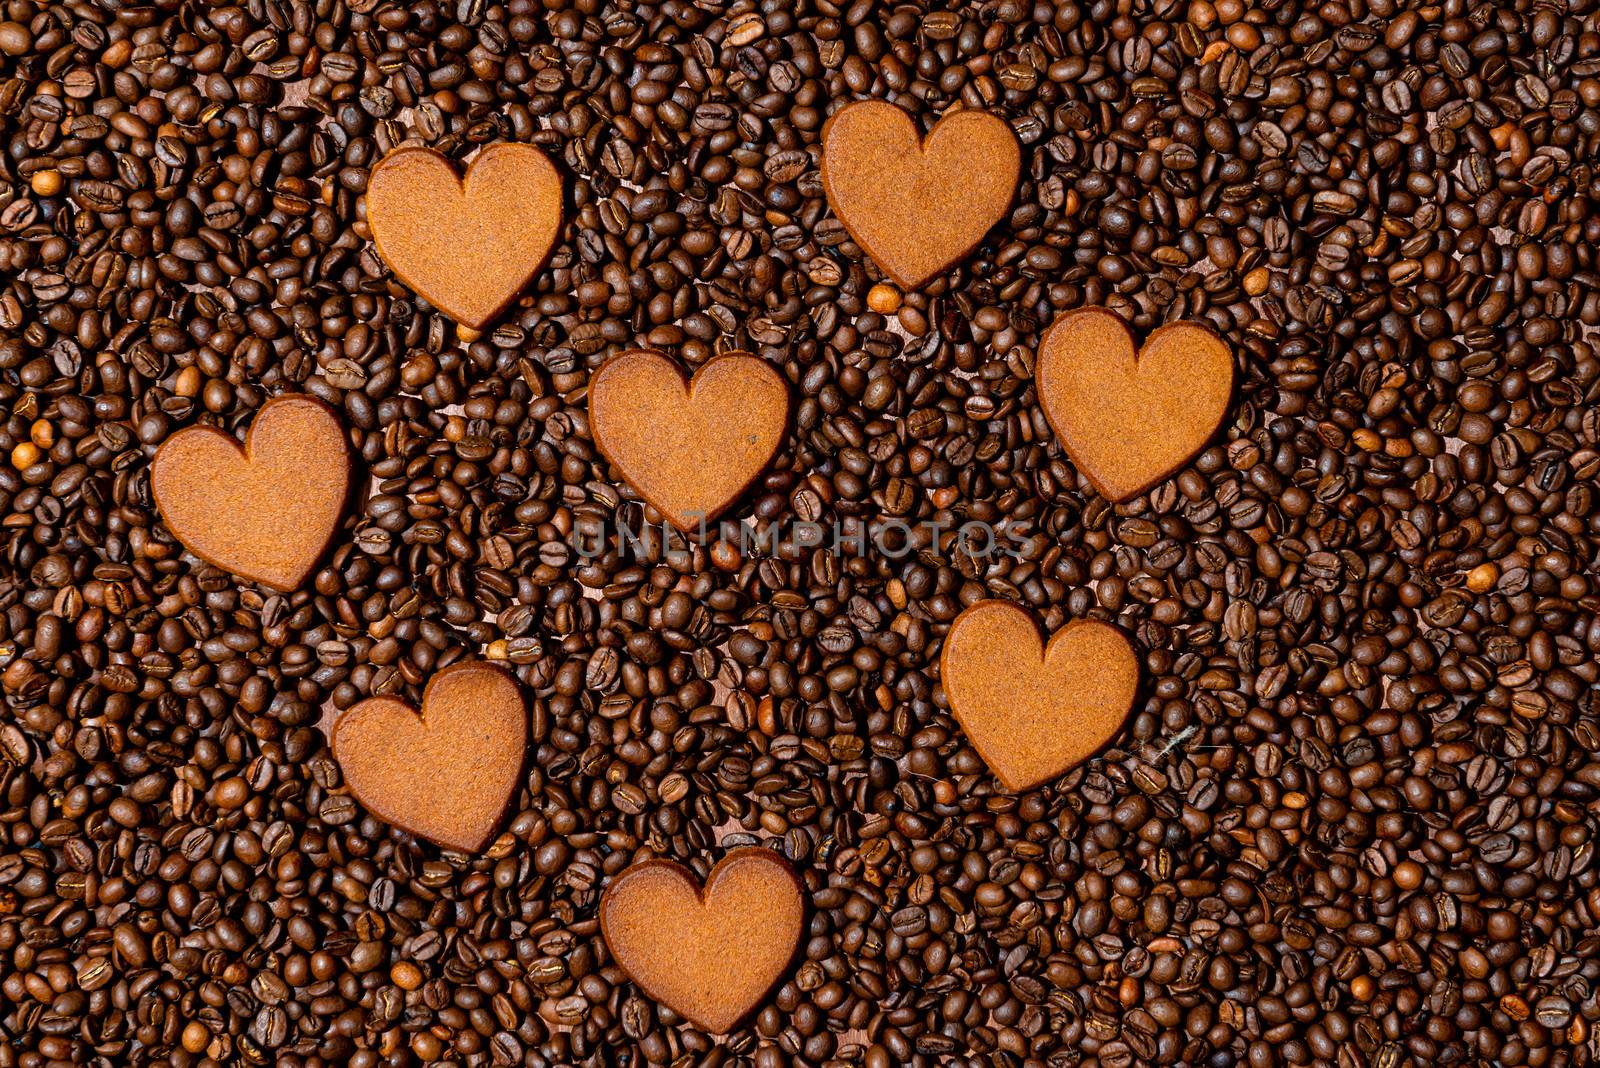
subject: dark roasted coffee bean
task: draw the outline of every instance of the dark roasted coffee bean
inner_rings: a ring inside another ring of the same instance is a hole
[[[1401,1065],[1579,1063],[1592,1041],[1599,918],[1591,811],[1600,795],[1600,627],[1596,627],[1600,281],[1593,164],[1600,100],[1593,13],[1583,6],[1069,5],[502,5],[487,2],[53,6],[22,0],[0,14],[0,113],[10,120],[0,191],[0,771],[0,1063],[603,1063]],[[338,410],[365,477],[333,545],[300,589],[274,595],[192,557],[167,532],[146,476],[154,449],[188,425],[241,433],[268,396],[313,393]],[[727,1039],[711,1040],[627,982],[596,927],[597,897],[636,857],[669,856],[704,873],[729,847],[779,844],[806,881],[807,936],[770,995]],[[1048,431],[1032,383],[1040,335],[1059,313],[1108,306],[1143,337],[1172,320],[1203,322],[1235,352],[1238,395],[1214,441],[1170,480],[1120,504],[1099,496]],[[372,166],[400,143],[425,143],[463,165],[481,145],[537,143],[561,166],[569,218],[547,262],[497,321],[471,336],[409,293],[372,248],[362,200]],[[949,622],[983,596],[1022,602],[1051,633],[1082,617],[1122,627],[1143,660],[1139,703],[1103,752],[1036,791],[1003,792],[950,715],[938,666]],[[753,350],[791,384],[792,422],[772,463],[707,536],[667,531],[595,449],[584,396],[594,369],[629,347],[656,348],[689,370],[722,351]],[[957,108],[990,111],[1016,132],[1025,159],[1012,207],[963,262],[913,292],[890,284],[828,207],[818,159],[821,126],[846,100],[889,99],[923,131]],[[530,751],[498,834],[477,854],[447,853],[385,824],[348,792],[326,739],[339,713],[377,693],[417,702],[434,671],[468,657],[496,660],[528,691]]]

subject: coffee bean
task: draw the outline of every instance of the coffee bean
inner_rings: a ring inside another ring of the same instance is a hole
[[[1589,807],[1600,787],[1594,501],[1600,461],[1591,329],[1600,319],[1590,178],[1600,81],[1583,10],[1277,6],[1268,18],[1235,5],[756,8],[422,4],[284,2],[192,12],[131,6],[65,23],[26,3],[0,21],[0,112],[15,118],[0,193],[0,829],[1,1022],[20,1062],[199,1060],[374,1065],[408,1057],[510,1065],[639,1062],[1262,1064],[1551,1064],[1589,1042],[1596,916]],[[148,457],[172,432],[199,423],[240,431],[270,395],[311,392],[337,408],[370,481],[305,587],[276,597],[183,553],[149,497]],[[667,856],[705,871],[729,843],[775,839],[807,879],[809,935],[773,994],[721,1047],[650,1003],[616,969],[593,922],[597,894],[637,856]],[[631,347],[655,347],[690,369],[723,350],[752,349],[791,384],[794,418],[772,464],[730,512],[731,548],[676,535],[606,540],[647,513],[594,449],[584,391],[595,368]],[[1061,312],[1109,306],[1142,335],[1182,318],[1214,328],[1235,352],[1239,391],[1216,441],[1165,484],[1114,507],[1095,494],[1049,433],[1031,386],[1039,335]],[[500,320],[471,340],[400,287],[372,252],[361,201],[372,165],[411,138],[464,163],[480,145],[537,143],[562,167],[570,218],[546,266]],[[986,595],[1024,602],[1050,630],[1089,616],[1133,637],[1146,679],[1132,717],[1096,759],[1033,792],[1002,792],[948,714],[938,668],[944,633],[963,606]],[[500,660],[529,691],[531,754],[499,834],[479,855],[445,854],[366,813],[347,793],[324,739],[334,716],[377,692],[417,701],[434,671],[469,656]],[[924,132],[953,108],[982,108],[1009,122],[1025,153],[1015,202],[967,261],[914,292],[888,286],[826,205],[817,156],[821,126],[846,100],[889,98]],[[957,550],[957,530],[1004,522],[1011,555]]]

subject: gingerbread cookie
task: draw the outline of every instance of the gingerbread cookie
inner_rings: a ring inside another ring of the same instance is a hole
[[[1020,172],[1020,147],[1008,123],[986,112],[962,109],[943,116],[924,140],[908,114],[899,107],[881,100],[849,104],[832,115],[823,127],[821,175],[829,204],[856,242],[901,288],[913,289],[965,257],[1004,216],[1014,198]]]
[[[596,444],[640,495],[682,531],[693,532],[731,504],[763,470],[782,441],[788,417],[789,391],[784,378],[765,361],[745,353],[729,353],[710,358],[687,382],[675,362],[653,351],[636,350],[620,354],[598,369],[589,386],[590,429]]]
[[[367,222],[381,257],[407,286],[462,325],[475,329],[483,326],[515,298],[545,261],[561,229],[563,192],[561,178],[549,159],[535,146],[519,143],[500,143],[481,150],[461,179],[445,157],[429,148],[407,146],[391,152],[371,170],[366,191]]]
[[[1106,309],[1089,308],[1060,315],[1044,335],[1034,369],[1040,406],[1075,465],[1107,500],[1123,502],[1171,476],[1206,445],[1226,414],[1232,386],[1233,362],[1229,348],[1213,331],[1194,323],[1180,322],[1157,328],[1138,351],[1122,319]]]
[[[1045,646],[1032,617],[1023,609],[1002,600],[982,600],[958,615],[946,635],[941,658],[941,681],[950,710],[978,752],[1008,790],[1021,791],[1054,779],[1098,750],[1114,735],[1131,710],[1139,679],[1139,660],[1119,629],[1097,621],[1075,621],[1058,630]]]
[[[198,557],[239,576],[285,592],[297,588],[327,548],[345,506],[351,479],[351,457],[342,423],[331,407],[307,395],[285,395],[268,400],[256,414],[242,446],[233,436],[211,427],[193,426],[173,434],[157,450],[150,471],[151,490],[161,516],[178,541]]]
[[[804,909],[801,883],[789,864],[773,851],[755,846],[733,850],[712,869],[703,889],[685,866],[657,859],[635,864],[615,878],[602,896],[600,918],[603,935],[617,962],[649,996],[708,1032],[726,1033],[766,995],[790,962],[803,932]]]
[[[511,676],[486,662],[464,661],[436,672],[426,685],[420,714],[403,700],[386,696],[372,697],[349,708],[334,721],[332,748],[350,790],[366,808],[386,821],[449,848],[470,852],[480,849],[497,827],[525,759],[528,714],[518,684]]]

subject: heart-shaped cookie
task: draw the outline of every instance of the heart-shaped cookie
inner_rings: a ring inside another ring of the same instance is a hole
[[[597,446],[636,491],[680,530],[691,533],[731,504],[765,468],[782,440],[788,417],[789,391],[784,378],[765,361],[746,353],[726,353],[707,360],[687,383],[677,364],[658,352],[635,350],[620,354],[601,367],[591,379],[588,394],[591,433]]]
[[[1233,360],[1228,345],[1208,328],[1184,321],[1155,329],[1138,352],[1123,320],[1104,308],[1087,308],[1059,316],[1043,335],[1034,375],[1040,405],[1072,461],[1102,496],[1111,501],[1126,501],[1169,477],[1202,449],[1225,417],[1232,388]]]
[[[801,884],[790,865],[774,851],[757,847],[735,848],[713,868],[702,891],[689,869],[670,861],[652,860],[634,864],[614,879],[602,897],[599,914],[603,935],[614,959],[649,996],[710,1033],[726,1033],[766,995],[790,962],[802,933],[804,910]]]
[[[1031,615],[1006,601],[985,600],[970,606],[957,617],[946,635],[941,657],[941,681],[949,708],[980,755],[1008,791],[1022,791],[1057,777],[1095,752],[1114,735],[1131,709],[1139,678],[1139,661],[1121,630],[1099,621],[1075,621],[1059,629],[1045,646]]]
[[[406,702],[389,696],[372,697],[353,706],[336,718],[330,742],[348,787],[367,809],[388,822],[446,847],[469,852],[478,850],[497,827],[524,762],[528,717],[519,687],[512,677],[488,663],[467,660],[434,673],[425,687],[421,715]]]
[[[328,546],[345,505],[351,477],[351,458],[342,424],[332,409],[309,395],[285,395],[268,400],[256,414],[242,447],[235,437],[212,427],[193,426],[173,434],[158,448],[150,469],[150,486],[158,509],[169,530],[193,555],[242,577],[282,591],[296,589]]]
[[[913,289],[966,256],[1007,211],[1015,195],[1020,169],[1020,147],[1008,123],[984,111],[964,110],[945,115],[923,140],[907,112],[882,100],[848,104],[828,119],[823,128],[821,174],[828,203],[859,246],[902,288]]]
[[[381,257],[408,287],[460,324],[476,329],[484,325],[516,297],[547,257],[559,233],[562,216],[562,182],[554,166],[539,148],[523,143],[500,143],[481,150],[460,180],[447,158],[431,149],[409,145],[392,151],[371,170],[366,191],[366,218]]]

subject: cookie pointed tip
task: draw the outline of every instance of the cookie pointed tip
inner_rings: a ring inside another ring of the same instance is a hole
[[[447,837],[432,838],[436,845],[465,853],[474,854],[479,853],[493,832],[487,831],[475,837],[466,834],[454,835]]]
[[[310,573],[308,569],[292,575],[288,574],[257,576],[255,581],[279,593],[291,593],[299,589]]]

